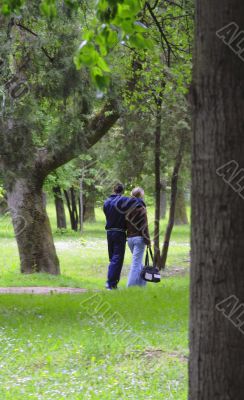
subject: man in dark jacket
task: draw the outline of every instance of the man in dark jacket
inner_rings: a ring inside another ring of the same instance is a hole
[[[103,209],[106,217],[106,225],[109,257],[110,263],[108,267],[108,274],[106,288],[110,290],[116,289],[119,281],[124,259],[125,250],[126,246],[126,214],[131,207],[135,204],[136,199],[134,199],[123,196],[124,191],[124,187],[120,182],[114,186],[114,193],[105,201]]]

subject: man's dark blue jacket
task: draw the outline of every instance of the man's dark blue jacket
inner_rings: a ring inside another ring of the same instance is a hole
[[[110,230],[126,231],[126,214],[130,208],[136,207],[137,202],[137,198],[130,198],[115,194],[112,194],[104,203],[103,210],[107,221],[105,229]]]

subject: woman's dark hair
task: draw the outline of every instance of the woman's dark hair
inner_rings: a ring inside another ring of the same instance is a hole
[[[118,194],[122,194],[124,191],[124,185],[121,183],[116,183],[114,186],[114,193]]]

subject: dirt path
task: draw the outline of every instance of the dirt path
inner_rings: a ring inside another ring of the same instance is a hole
[[[189,267],[184,267],[178,266],[180,267],[173,267],[169,269],[163,270],[161,273],[162,278],[166,277],[170,277],[182,275],[183,276],[189,273]]]
[[[0,294],[64,294],[68,293],[71,294],[82,293],[87,292],[87,289],[78,288],[60,287],[48,287],[42,286],[44,287],[0,287]]]
[[[84,293],[88,291],[88,289],[81,288],[61,287],[50,287],[46,286],[34,287],[23,287],[0,287],[0,294],[38,294],[42,295],[55,294],[75,294]],[[185,267],[176,267],[171,269],[167,269],[161,272],[162,279],[174,276],[183,276],[189,273],[189,268]],[[93,289],[93,291],[97,291],[97,289]]]

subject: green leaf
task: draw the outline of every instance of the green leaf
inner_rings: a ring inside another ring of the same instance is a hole
[[[131,11],[135,16],[142,8],[140,0],[124,0],[124,4],[128,4],[130,7]]]
[[[109,72],[111,71],[108,65],[105,60],[101,57],[99,57],[97,63],[97,64],[101,69],[102,71]]]
[[[135,21],[134,24],[136,33],[137,32],[146,32],[148,28],[146,28],[148,27],[139,21]]]
[[[93,39],[94,35],[94,31],[90,30],[89,30],[83,34],[82,37],[83,39],[89,41]]]
[[[77,68],[80,69],[82,65],[89,66],[94,66],[96,65],[99,58],[100,57],[99,54],[95,48],[91,43],[87,43],[79,50],[78,54],[74,57],[74,61]]]
[[[103,76],[103,71],[98,66],[94,66],[96,67],[91,68],[91,74],[92,78],[96,78],[98,76]]]
[[[143,49],[147,47],[146,45],[146,41],[142,34],[138,33],[135,33],[135,34],[131,36],[129,40],[130,44],[134,47]]]
[[[102,91],[103,91],[108,88],[109,84],[109,77],[107,76],[97,76],[96,79],[96,84],[98,88]]]
[[[131,9],[130,5],[125,5],[119,4],[118,8],[118,12],[117,13],[118,17],[124,19],[128,18],[131,19],[132,17]]]
[[[106,11],[109,5],[107,0],[99,0],[97,7],[99,11]]]
[[[125,34],[133,34],[135,31],[135,29],[133,25],[133,21],[129,19],[127,20],[117,20],[118,27],[119,26],[120,26],[122,30],[123,30]]]
[[[118,36],[116,32],[112,30],[110,30],[107,38],[107,44],[109,48],[113,47],[117,42],[118,40]]]
[[[103,34],[98,34],[95,39],[95,43],[99,45],[100,52],[102,56],[106,56],[107,55],[107,51],[106,40]]]
[[[108,87],[109,83],[109,77],[105,75],[101,69],[102,68],[97,67],[93,67],[91,70],[91,76],[93,81],[97,88],[98,88],[102,91],[103,91]]]

